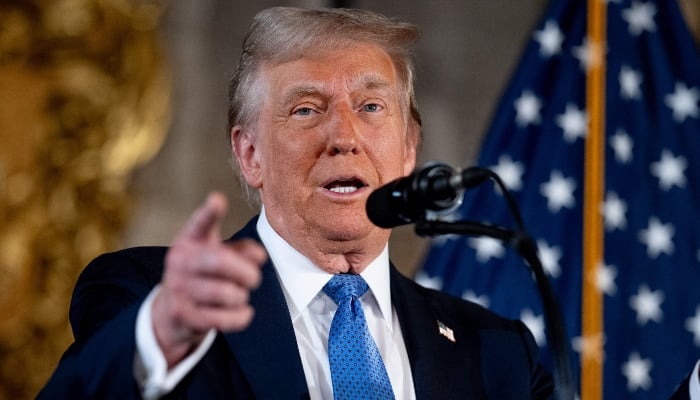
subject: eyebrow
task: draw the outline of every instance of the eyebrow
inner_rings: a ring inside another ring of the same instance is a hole
[[[386,78],[379,74],[373,73],[367,73],[359,76],[357,79],[353,80],[352,84],[368,90],[389,90],[391,86],[390,82]]]
[[[285,94],[282,100],[281,104],[287,105],[291,103],[297,99],[302,98],[307,96],[318,97],[323,97],[321,90],[315,85],[306,83],[299,84],[301,85],[294,86],[285,91]]]
[[[287,105],[303,97],[316,97],[323,98],[328,97],[316,83],[301,83],[291,87],[286,90],[282,99],[281,104]],[[350,85],[363,89],[380,91],[388,95],[391,91],[391,85],[389,81],[381,75],[374,73],[366,73],[359,76],[351,81]]]

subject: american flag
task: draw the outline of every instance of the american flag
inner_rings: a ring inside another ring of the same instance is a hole
[[[584,205],[584,160],[590,113],[586,108],[586,74],[592,62],[591,41],[587,39],[587,3],[580,0],[553,0],[530,38],[518,67],[497,108],[477,163],[498,173],[516,198],[529,232],[537,239],[540,257],[561,305],[570,338],[574,375],[580,386],[581,351],[588,346],[600,349],[591,353],[601,365],[603,399],[667,399],[700,357],[700,56],[676,2],[667,0],[598,0],[606,6],[607,32],[603,61],[605,66],[604,183],[601,203]],[[419,283],[470,299],[506,316],[523,320],[534,334],[545,362],[552,366],[547,347],[542,308],[531,274],[517,253],[494,239],[457,236],[435,237],[416,279]],[[485,185],[466,192],[463,205],[449,218],[482,221],[505,226],[515,226],[502,196],[493,186]],[[583,211],[590,206],[602,215],[603,260],[589,277],[583,275]],[[603,335],[596,338],[582,336],[582,281],[589,278],[602,296]]]

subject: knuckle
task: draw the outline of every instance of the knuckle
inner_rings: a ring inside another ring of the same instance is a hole
[[[188,313],[185,306],[180,302],[176,302],[170,306],[170,314],[173,321],[178,325],[188,325]]]
[[[247,305],[249,301],[249,293],[246,289],[239,287],[234,287],[228,294],[228,302],[232,307],[243,305]]]
[[[174,294],[173,298],[173,302],[178,303],[183,293],[187,290],[188,284],[188,280],[183,278],[180,274],[175,273],[173,274],[168,274],[167,279],[165,279],[164,283],[168,290]]]

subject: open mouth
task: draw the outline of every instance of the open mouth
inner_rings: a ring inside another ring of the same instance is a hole
[[[349,179],[338,179],[331,182],[324,186],[324,188],[332,192],[342,194],[346,194],[353,193],[368,185],[361,180],[357,178],[351,178]]]

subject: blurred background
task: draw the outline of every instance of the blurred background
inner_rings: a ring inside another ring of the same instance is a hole
[[[419,161],[438,159],[459,168],[472,164],[493,109],[547,1],[543,0],[340,1],[126,0],[0,0],[0,398],[33,398],[72,339],[66,316],[75,279],[86,263],[100,253],[134,245],[167,245],[189,214],[212,189],[225,192],[231,203],[223,234],[230,234],[257,212],[243,202],[239,185],[231,169],[226,127],[226,95],[229,75],[240,54],[240,45],[253,15],[263,8],[280,5],[309,7],[344,6],[366,8],[411,21],[422,28],[423,37],[417,48],[417,96],[424,123],[425,141]],[[416,237],[410,228],[400,228],[392,238],[391,257],[405,274],[411,276],[420,262],[428,241]],[[700,1],[684,0],[679,2],[697,40],[700,29]]]

